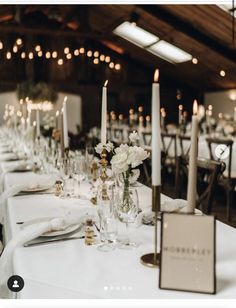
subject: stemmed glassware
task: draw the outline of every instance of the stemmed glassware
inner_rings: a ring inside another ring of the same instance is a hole
[[[101,244],[98,246],[98,250],[106,252],[113,250],[115,246],[117,238],[117,220],[114,205],[114,182],[112,183],[108,183],[102,184],[98,193],[97,199],[98,207],[98,214],[100,221],[100,234]]]
[[[80,157],[76,157],[73,162],[72,167],[72,176],[74,180],[74,196],[77,198],[81,198],[82,196],[80,192],[81,183],[86,179],[86,170],[85,161],[83,157],[82,156]]]
[[[116,209],[117,216],[120,221],[126,225],[126,236],[124,240],[120,241],[118,247],[122,249],[132,249],[138,246],[137,245],[136,243],[130,240],[129,227],[131,223],[134,223],[139,211],[139,202],[137,190],[131,187],[127,188],[129,189],[120,188],[118,189],[115,197]]]
[[[62,158],[60,164],[60,174],[62,178],[63,182],[63,189],[64,191],[63,196],[65,197],[69,197],[72,195],[70,187],[70,183],[71,184],[69,180],[72,178],[72,166],[71,159],[67,158]]]

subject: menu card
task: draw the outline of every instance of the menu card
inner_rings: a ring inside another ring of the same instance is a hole
[[[161,236],[161,258],[159,276],[159,288],[164,289],[177,290],[195,292],[215,294],[216,290],[215,265],[215,220],[214,216],[199,215],[170,213],[163,213],[162,219]]]

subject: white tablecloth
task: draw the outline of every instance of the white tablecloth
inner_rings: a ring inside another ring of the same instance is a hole
[[[153,252],[153,238],[154,232],[153,227],[145,226],[138,228],[132,228],[131,236],[140,244],[137,249],[129,251],[117,249],[107,253],[98,251],[96,246],[85,246],[83,240],[76,240],[26,248],[18,248],[15,252],[13,259],[14,272],[24,278],[26,287],[18,294],[18,298],[158,298],[236,298],[236,234],[235,229],[217,221],[217,296],[160,290],[158,286],[158,269],[150,269],[140,264],[140,256],[146,253]],[[20,226],[15,222],[41,217],[52,217],[64,215],[68,212],[78,214],[81,206],[85,201],[61,199],[51,195],[28,195],[9,198],[8,203],[4,229],[6,242],[19,231]],[[5,186],[8,187],[13,184],[31,181],[36,175],[32,173],[10,173],[5,176]],[[138,188],[141,207],[148,208],[151,204],[151,190],[145,186]],[[162,202],[168,197],[162,196]]]

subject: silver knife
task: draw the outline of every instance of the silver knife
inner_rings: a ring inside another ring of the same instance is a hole
[[[32,242],[32,241],[25,244],[24,243],[24,247],[29,247],[41,245],[48,244],[56,242],[69,241],[69,240],[84,239],[85,237],[86,236],[81,236],[79,237],[70,237],[62,238],[47,240],[40,241],[34,242],[36,241]]]

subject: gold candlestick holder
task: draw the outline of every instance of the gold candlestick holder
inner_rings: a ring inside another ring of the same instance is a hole
[[[154,221],[154,253],[150,253],[143,255],[140,259],[141,263],[146,266],[151,267],[158,267],[160,262],[160,253],[157,252],[157,227],[158,215],[160,212],[160,204],[161,206],[160,200],[161,190],[161,186],[152,186],[152,212],[153,210],[155,214]]]
[[[67,160],[69,157],[69,147],[68,147],[64,149],[64,156]]]
[[[107,174],[106,172],[108,163],[107,158],[107,152],[105,147],[104,145],[101,155],[101,161],[100,159],[101,171],[100,178],[102,182],[102,200],[109,200],[109,197],[107,191],[106,183],[105,183],[108,178]]]

